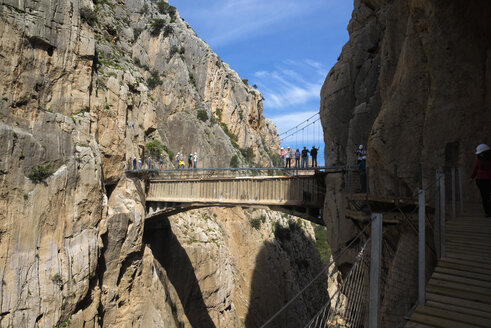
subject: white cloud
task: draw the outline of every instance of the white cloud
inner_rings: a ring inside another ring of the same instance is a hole
[[[323,81],[323,78],[319,78],[318,73],[320,64],[316,67],[306,63],[306,61],[297,62],[291,61],[285,61],[283,64],[272,71],[260,71],[255,73],[254,76],[257,80],[254,81],[258,86],[265,98],[265,108],[278,109],[283,109],[294,106],[303,105],[316,102],[314,106],[318,107],[319,96]]]

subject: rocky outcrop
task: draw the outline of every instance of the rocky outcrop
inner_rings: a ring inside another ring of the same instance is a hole
[[[326,143],[326,164],[355,164],[354,152],[359,144],[367,145],[371,192],[381,195],[393,195],[397,193],[409,197],[414,196],[421,178],[425,187],[432,184],[437,167],[462,167],[465,175],[472,170],[474,159],[474,148],[478,143],[491,143],[490,84],[491,37],[487,32],[491,27],[491,7],[488,1],[475,1],[470,4],[462,1],[372,0],[356,0],[348,28],[350,39],[343,49],[338,62],[328,74],[321,92],[321,114]],[[324,217],[328,220],[330,242],[334,252],[353,236],[356,230],[349,220],[344,219],[343,177],[331,177],[331,192],[334,196],[326,201]],[[395,254],[408,245],[410,231],[401,228],[393,246]],[[477,191],[470,185],[464,185],[466,199],[477,199]],[[399,191],[395,191],[394,166],[398,171]],[[400,264],[389,266],[389,270],[403,269]],[[405,309],[398,309],[401,318]],[[349,257],[340,262],[350,262]]]
[[[201,326],[200,322],[219,327],[241,327],[247,322],[257,324],[265,320],[302,286],[320,267],[309,226],[289,228],[288,239],[278,241],[271,233],[273,222],[287,220],[265,213],[264,228],[253,229],[246,214],[239,209],[205,211],[146,222],[143,188],[138,180],[124,177],[123,171],[134,157],[156,159],[162,151],[165,167],[172,167],[174,153],[198,152],[200,167],[225,167],[231,165],[272,165],[279,143],[274,125],[262,115],[262,95],[245,83],[206,45],[165,1],[92,2],[88,1],[17,1],[1,0],[0,5],[0,134],[4,142],[0,146],[0,277],[0,327],[180,327]],[[321,283],[310,299],[299,301],[295,316],[287,319],[294,325],[307,319],[323,301],[325,286]],[[149,141],[157,145],[157,156],[147,148]]]

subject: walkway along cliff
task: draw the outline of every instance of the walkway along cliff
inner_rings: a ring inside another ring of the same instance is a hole
[[[488,32],[491,28],[491,4],[483,0],[470,3],[462,1],[355,0],[353,14],[348,27],[350,39],[343,49],[336,64],[327,75],[321,93],[321,115],[326,145],[326,165],[356,164],[355,151],[360,144],[367,145],[367,165],[369,169],[369,188],[373,194],[391,197],[414,197],[420,183],[425,188],[431,186],[438,168],[462,167],[465,180],[472,170],[475,145],[491,142],[491,36]],[[396,280],[403,273],[413,272],[410,276],[416,275],[415,262],[398,260],[417,244],[414,231],[408,225],[400,225],[386,232],[390,255],[383,266],[386,276],[395,278],[387,283],[382,304],[382,327],[395,327],[413,305],[402,301],[402,296],[415,293],[417,289],[408,279]],[[342,176],[329,175],[326,182],[327,194],[334,196],[325,198],[324,213],[333,255],[345,246],[359,230],[355,221],[346,217],[347,204],[345,182]],[[467,201],[477,201],[479,196],[474,184],[466,184],[463,191]],[[343,273],[348,271],[356,254],[349,254],[338,261],[337,265]],[[397,283],[397,289],[389,286]]]

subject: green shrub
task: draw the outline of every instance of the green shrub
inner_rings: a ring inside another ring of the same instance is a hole
[[[232,133],[229,131],[228,127],[225,123],[221,122],[220,121],[220,125],[227,136],[229,137],[232,144],[235,148],[239,149],[238,140],[237,136],[236,136]]]
[[[238,162],[238,157],[239,156],[236,155],[232,156],[232,157],[230,161],[230,167],[235,168],[237,168],[239,163]]]
[[[163,36],[166,37],[173,33],[173,29],[172,26],[168,25],[166,25],[164,29]]]
[[[153,36],[158,36],[166,24],[164,19],[153,19],[151,23],[150,30],[150,34]]]
[[[204,110],[197,110],[197,118],[202,121],[205,122],[208,120],[208,115],[206,111]]]
[[[139,28],[137,27],[133,29],[134,42],[135,41],[136,41],[143,30],[143,28]]]
[[[170,57],[171,57],[175,56],[173,55],[179,52],[179,48],[177,46],[173,45],[174,46],[171,46],[169,53]]]
[[[149,7],[147,3],[145,3],[139,12],[139,13],[143,15],[148,13]]]
[[[164,152],[165,151],[168,155],[170,160],[173,161],[174,159],[174,155],[175,155],[173,151],[172,151],[165,145],[163,145]]]
[[[291,239],[291,229],[288,227],[283,227],[277,220],[274,225],[274,232],[275,238],[283,242]]]
[[[257,230],[259,230],[261,226],[261,219],[259,218],[254,218],[250,220],[250,223],[251,227]]]
[[[215,111],[216,114],[220,122],[222,119],[222,110],[221,108],[217,108]]]
[[[95,11],[94,11],[88,7],[82,7],[79,12],[81,17],[82,21],[85,21],[88,25],[93,26],[97,20],[97,17]]]
[[[174,22],[176,18],[176,9],[174,6],[170,5],[164,1],[162,0],[161,0],[157,2],[157,8],[160,14],[169,14],[169,15],[171,18],[171,22]]]
[[[164,145],[160,142],[158,140],[154,140],[152,141],[147,143],[146,145],[146,149],[149,153],[154,159],[159,159],[161,154],[164,150]]]
[[[248,79],[242,79],[242,82],[246,85],[248,86]]]
[[[242,155],[247,161],[251,162],[254,157],[254,152],[251,146],[247,148],[241,148],[239,149]]]
[[[330,261],[331,254],[331,250],[327,239],[327,228],[321,225],[314,225],[314,229],[316,241],[316,247],[319,253],[322,262],[326,265],[328,265]]]
[[[154,70],[149,74],[151,75],[147,78],[146,82],[149,88],[152,90],[159,85],[160,85],[164,82],[160,79],[159,73],[155,70]]]
[[[51,164],[47,164],[45,165],[39,165],[33,169],[31,173],[28,176],[29,179],[37,183],[43,181],[53,173],[51,168]]]

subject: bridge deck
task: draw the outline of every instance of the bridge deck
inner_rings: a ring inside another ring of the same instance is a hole
[[[486,218],[478,214],[459,217],[447,223],[446,230],[446,257],[441,259],[427,285],[426,292],[426,306],[418,306],[406,325],[405,328],[422,327],[453,327],[457,328],[478,327],[491,327],[491,218]]]

